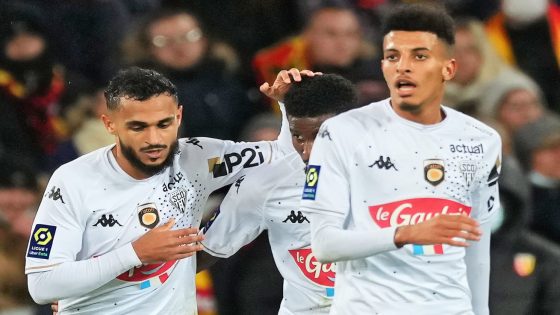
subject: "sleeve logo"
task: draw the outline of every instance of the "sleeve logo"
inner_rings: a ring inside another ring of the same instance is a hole
[[[307,168],[306,182],[304,187],[302,199],[311,200],[315,200],[319,178],[320,170],[321,167],[317,165],[309,165]]]
[[[37,224],[34,229],[31,238],[27,254],[27,257],[32,258],[49,259],[50,254],[52,245],[56,230],[56,226]]]

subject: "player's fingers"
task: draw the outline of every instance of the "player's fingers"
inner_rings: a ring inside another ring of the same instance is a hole
[[[173,227],[175,223],[175,219],[173,218],[172,218],[168,220],[165,224],[161,226],[161,230],[165,230],[163,231],[169,230]]]
[[[282,82],[287,84],[291,83],[291,79],[288,71],[284,70],[281,70],[278,75],[281,79]]]
[[[267,94],[267,93],[270,89],[270,86],[268,82],[266,82],[261,85],[260,85],[259,89],[262,93]]]
[[[301,81],[301,75],[299,69],[295,68],[292,68],[289,70],[289,74],[293,77],[294,81],[298,82]]]

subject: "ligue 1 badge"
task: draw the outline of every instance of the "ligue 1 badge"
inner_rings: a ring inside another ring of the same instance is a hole
[[[443,181],[445,176],[445,172],[444,161],[440,159],[429,159],[424,161],[424,177],[427,182],[434,186],[436,186]]]
[[[140,224],[145,227],[151,229],[157,226],[160,220],[158,212],[155,203],[144,203],[146,204],[139,205],[137,209],[138,211],[138,216]]]

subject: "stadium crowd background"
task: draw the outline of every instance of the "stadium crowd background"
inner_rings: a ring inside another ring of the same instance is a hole
[[[357,84],[361,105],[388,97],[388,92],[380,70],[380,22],[387,9],[400,2],[421,2],[388,0],[223,0],[201,1],[129,0],[26,0],[10,1],[0,0],[0,175],[0,314],[49,314],[51,309],[34,305],[28,294],[24,272],[24,256],[34,214],[49,175],[60,165],[95,149],[113,142],[98,118],[106,110],[101,91],[119,68],[130,65],[154,68],[169,77],[177,85],[184,114],[181,136],[205,136],[236,140],[275,139],[280,123],[275,107],[258,92],[258,86],[265,81],[271,82],[279,70],[293,67],[340,74]],[[537,314],[541,308],[560,313],[560,10],[557,0],[445,0],[423,2],[446,6],[457,20],[455,56],[459,67],[456,78],[447,86],[445,104],[479,118],[499,131],[504,142],[501,184],[503,208],[492,237],[491,314]],[[282,280],[274,265],[266,236],[262,236],[233,257],[219,263],[209,272],[198,275],[199,314],[276,314],[282,295]],[[217,205],[223,192],[217,192],[207,205],[209,210]]]

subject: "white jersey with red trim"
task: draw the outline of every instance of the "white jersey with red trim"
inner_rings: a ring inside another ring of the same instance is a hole
[[[328,314],[334,292],[334,275],[333,264],[321,264],[317,262],[310,249],[310,220],[303,215],[300,209],[301,194],[305,180],[304,163],[296,152],[290,156],[276,161],[272,165],[247,175],[236,182],[231,188],[214,217],[204,229],[205,239],[202,243],[209,254],[218,257],[226,258],[237,252],[240,248],[254,240],[262,231],[267,230],[275,263],[284,279],[283,298],[279,314]]]
[[[376,230],[408,224],[418,223],[440,214],[468,214],[481,222],[488,221],[499,206],[497,183],[500,168],[501,146],[499,137],[494,130],[474,119],[447,107],[442,106],[445,116],[442,122],[432,125],[423,125],[402,118],[394,112],[388,99],[340,115],[326,121],[322,126],[314,145],[308,168],[307,181],[304,188],[302,208],[307,212],[344,217],[343,228],[349,230]],[[464,248],[442,245],[423,246],[419,245],[407,245],[402,248],[359,259],[337,263],[336,293],[331,313],[342,314],[472,314],[471,295],[467,278]]]
[[[52,270],[57,264],[90,259],[120,248],[137,239],[154,227],[162,225],[172,218],[176,220],[174,228],[196,227],[200,224],[204,205],[210,193],[219,188],[234,182],[254,167],[267,164],[288,152],[275,142],[237,143],[207,138],[179,139],[178,150],[174,157],[173,164],[162,172],[144,180],[137,180],[131,177],[120,168],[111,152],[113,145],[97,150],[60,167],[51,178],[35,219],[26,260],[26,274]],[[70,297],[59,302],[59,314],[196,314],[195,285],[196,259],[190,258],[159,264],[142,265],[121,274],[113,280],[83,296]],[[79,281],[81,275],[67,275]]]

